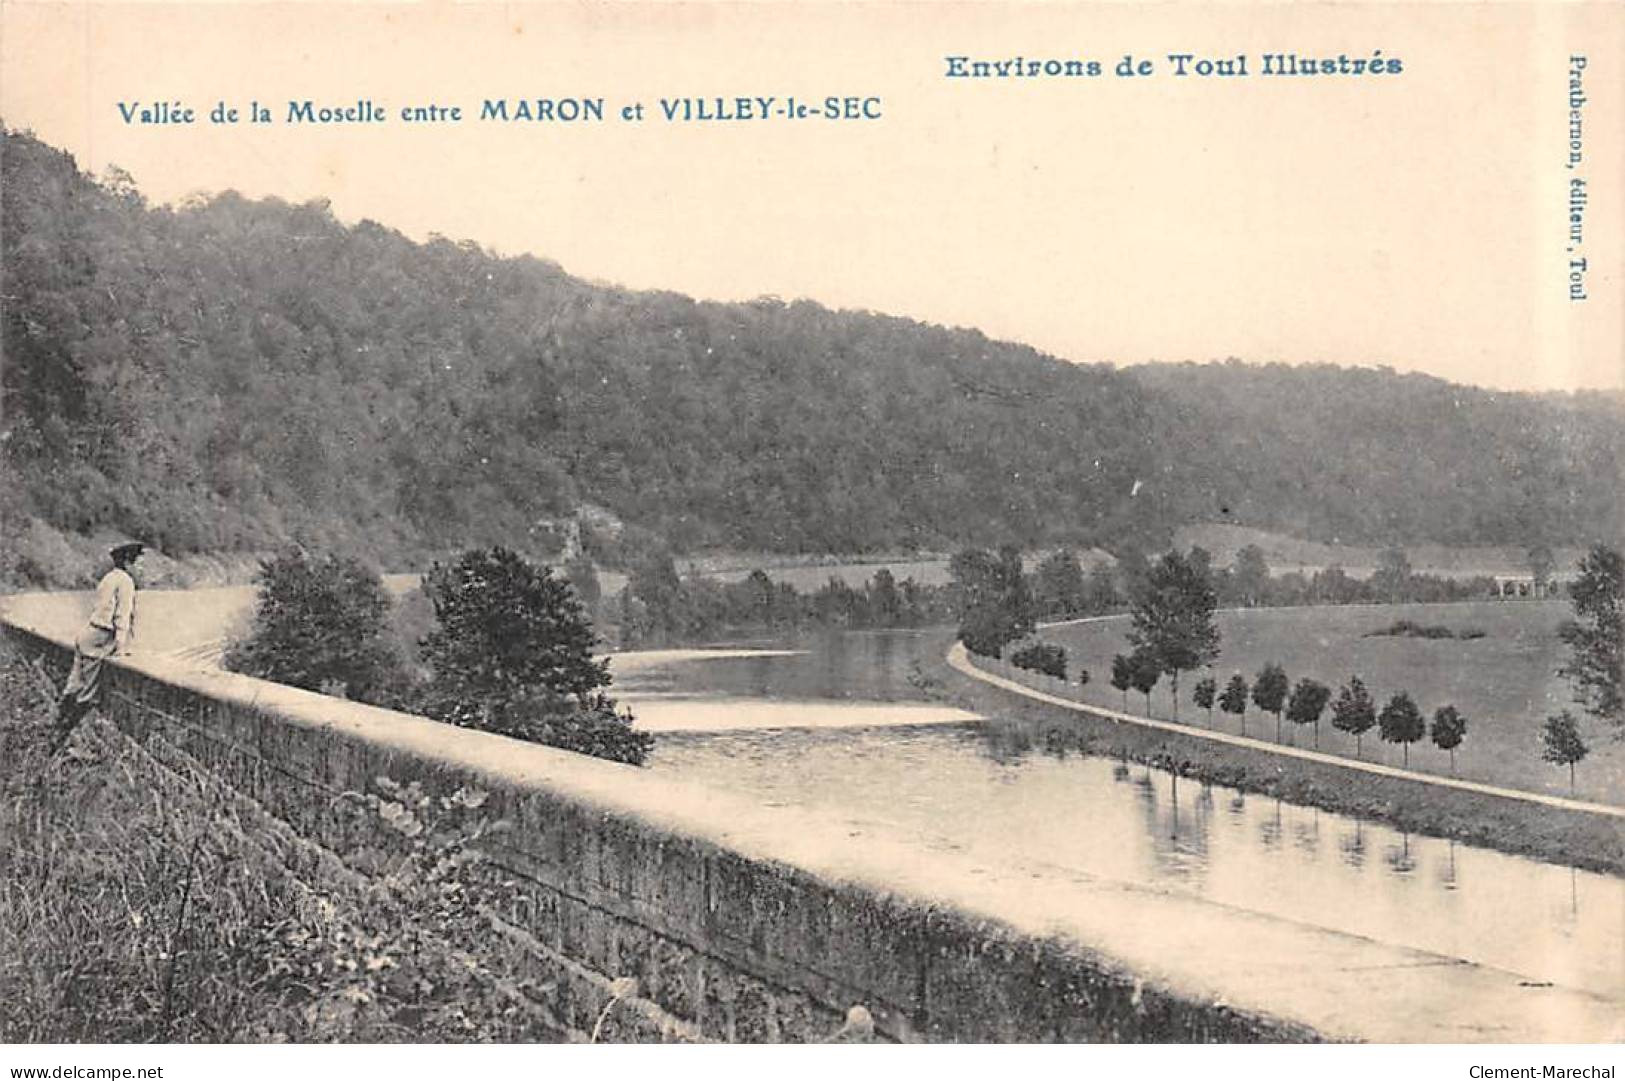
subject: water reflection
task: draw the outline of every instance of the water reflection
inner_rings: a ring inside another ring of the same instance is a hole
[[[1265,848],[1275,848],[1280,845],[1282,829],[1281,800],[1277,798],[1274,802],[1274,811],[1272,817],[1260,822],[1258,826],[1258,833],[1260,841]]]
[[[933,851],[961,851],[1059,887],[1083,877],[1143,884],[1311,925],[1499,967],[1528,978],[1625,998],[1625,881],[1405,833],[1381,825],[1180,777],[1168,770],[1079,754],[1064,729],[1027,734],[999,724],[972,723],[958,726],[762,730],[661,738],[651,767],[790,807],[816,808],[845,817],[855,829],[880,824],[919,836],[923,859]],[[748,688],[773,697],[806,694],[833,671],[827,658],[756,658],[749,665],[718,661],[692,666],[702,685],[677,678],[671,689],[735,695]],[[867,635],[863,650],[844,639],[845,661],[862,673],[858,697],[911,696],[905,673],[920,643],[903,636]],[[820,710],[844,708],[826,700]]]
[[[728,643],[724,646],[764,646],[795,651],[788,655],[728,656],[663,665],[639,666],[619,673],[612,664],[618,696],[635,701],[640,696],[677,690],[693,695],[744,696],[775,700],[830,700],[899,701],[918,700],[919,693],[908,678],[922,662],[939,660],[948,640],[941,631],[894,630],[859,632],[822,632],[781,641]]]
[[[1384,857],[1387,864],[1396,875],[1407,876],[1414,870],[1416,865],[1410,850],[1410,838],[1408,834],[1401,832],[1401,845],[1397,846],[1390,845],[1387,849]]]
[[[1456,869],[1456,845],[1454,840],[1446,841],[1447,849],[1447,861],[1438,871],[1438,882],[1441,888],[1448,890],[1456,889],[1457,874]]]
[[[769,802],[839,812],[857,825],[883,823],[917,833],[923,850],[961,850],[1045,880],[1070,881],[1080,874],[1186,892],[1236,907],[1495,966],[1538,980],[1625,997],[1625,882],[1394,830],[1379,825],[1180,778],[1167,771],[1075,754],[1062,759],[981,724],[964,726],[851,730],[744,732],[661,740],[652,767],[754,795]]]
[[[1339,840],[1339,849],[1345,863],[1352,868],[1360,868],[1364,864],[1366,852],[1362,825],[1356,818],[1352,831],[1345,830]]]
[[[1295,825],[1293,832],[1294,843],[1300,849],[1312,855],[1318,850],[1320,839],[1320,815],[1318,809],[1311,808],[1309,822],[1300,822]]]

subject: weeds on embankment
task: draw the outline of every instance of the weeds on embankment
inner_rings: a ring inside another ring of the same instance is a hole
[[[497,971],[485,908],[503,889],[473,845],[490,826],[481,814],[482,793],[467,790],[436,798],[380,777],[371,793],[346,793],[333,804],[355,842],[340,854],[315,846],[225,786],[159,736],[140,747],[103,721],[82,724],[65,753],[49,755],[52,685],[40,669],[0,642],[0,910],[0,1042],[461,1041],[552,1039],[558,1031],[511,972]]]
[[[1075,751],[1099,757],[1123,759],[1177,772],[1181,776],[1387,824],[1402,831],[1438,837],[1587,870],[1616,874],[1625,873],[1625,836],[1618,819],[1346,769],[1335,765],[1289,759],[1263,751],[1110,720],[1102,716],[1064,709],[983,684],[941,663],[932,666],[929,676],[942,681],[942,698],[996,720],[1015,737],[1055,752]]]

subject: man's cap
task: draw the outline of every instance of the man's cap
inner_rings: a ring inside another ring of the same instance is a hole
[[[144,553],[146,547],[143,543],[132,542],[119,545],[110,550],[109,555],[115,563],[125,562],[138,557]]]

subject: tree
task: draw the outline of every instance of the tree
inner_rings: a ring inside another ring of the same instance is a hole
[[[1134,685],[1134,662],[1131,657],[1123,654],[1115,654],[1112,660],[1111,666],[1110,685],[1121,692],[1123,696],[1123,709],[1127,710],[1127,693]]]
[[[1217,691],[1216,679],[1210,675],[1198,681],[1193,690],[1193,701],[1199,708],[1207,709],[1210,728],[1213,720],[1213,708]]]
[[[1231,569],[1232,588],[1238,602],[1245,606],[1256,606],[1262,601],[1269,582],[1270,569],[1266,561],[1264,552],[1257,545],[1249,544],[1238,551]]]
[[[647,553],[637,560],[630,573],[624,596],[640,603],[643,624],[656,634],[669,636],[681,633],[687,620],[686,595],[671,555],[663,550],[655,550]]]
[[[1246,680],[1239,672],[1232,676],[1219,700],[1220,707],[1223,711],[1237,715],[1241,724],[1241,734],[1245,736],[1245,713],[1249,688]]]
[[[1408,769],[1408,746],[1425,735],[1425,721],[1415,702],[1404,692],[1399,692],[1391,697],[1378,716],[1379,733],[1384,742],[1401,743],[1404,753],[1404,764]]]
[[[1526,564],[1530,572],[1537,593],[1544,593],[1550,584],[1556,561],[1552,549],[1546,544],[1542,542],[1530,546],[1526,551]]]
[[[1007,644],[1033,632],[1036,626],[1032,603],[1023,572],[1019,550],[1007,545],[995,556],[981,549],[963,549],[950,559],[951,588],[959,618],[959,638],[971,652],[998,658]]]
[[[888,568],[882,567],[875,572],[867,587],[867,605],[871,626],[894,627],[904,623],[903,599],[893,574]]]
[[[1467,727],[1467,718],[1452,705],[1446,705],[1435,710],[1430,734],[1433,744],[1450,753],[1451,773],[1455,774],[1455,750],[1463,741]]]
[[[1146,652],[1137,650],[1129,657],[1131,685],[1146,698],[1145,712],[1147,717],[1151,716],[1150,694],[1156,685],[1163,671],[1162,664],[1157,658]]]
[[[1588,754],[1589,748],[1581,737],[1577,720],[1571,712],[1565,709],[1559,713],[1548,717],[1543,728],[1543,760],[1558,765],[1568,765],[1571,773],[1571,794],[1575,787],[1575,765]]]
[[[1040,611],[1049,616],[1068,617],[1079,615],[1085,610],[1085,580],[1079,560],[1070,549],[1063,548],[1046,557],[1039,565],[1034,576],[1035,603]]]
[[[582,604],[590,620],[599,610],[599,606],[602,600],[602,587],[592,560],[584,554],[579,553],[565,563],[564,574],[566,579]]]
[[[1066,655],[1065,647],[1038,642],[1034,642],[1026,647],[1012,653],[1011,662],[1014,666],[1048,675],[1065,682],[1067,676]]]
[[[1357,742],[1357,758],[1361,757],[1361,736],[1377,723],[1375,707],[1364,684],[1358,676],[1352,676],[1349,682],[1343,686],[1332,708],[1332,725],[1337,729],[1353,735]]]
[[[1413,570],[1405,550],[1397,546],[1384,549],[1379,556],[1379,563],[1370,580],[1370,586],[1374,596],[1391,603],[1403,600],[1408,596],[1413,575]]]
[[[1170,675],[1174,715],[1177,720],[1179,674],[1211,663],[1218,656],[1220,636],[1213,619],[1217,600],[1209,577],[1198,562],[1171,551],[1163,556],[1151,570],[1133,603],[1129,641]]]
[[[1094,564],[1088,576],[1087,597],[1086,602],[1088,611],[1099,613],[1108,611],[1116,607],[1119,601],[1116,583],[1116,575],[1111,565],[1103,560]]]
[[[1024,573],[1022,557],[1018,548],[1012,545],[1002,545],[998,551],[998,577],[997,582],[1004,610],[1013,628],[1021,635],[1031,634],[1036,628],[1035,608],[1027,579]]]
[[[424,581],[438,624],[423,640],[421,652],[432,673],[424,695],[426,712],[435,719],[638,764],[645,759],[653,738],[631,728],[631,716],[620,713],[602,691],[611,682],[607,661],[593,658],[596,637],[573,590],[546,567],[537,565],[505,548],[468,551],[450,565],[435,564]]]
[[[392,603],[377,572],[348,556],[313,556],[295,549],[262,562],[257,578],[258,591],[253,625],[247,637],[231,646],[224,659],[227,669],[302,688],[392,707],[402,705],[409,691],[409,678],[396,647],[384,635]]]
[[[1287,709],[1287,717],[1297,725],[1311,724],[1315,725],[1315,745],[1318,749],[1318,726],[1320,718],[1331,695],[1330,688],[1314,679],[1306,677],[1300,679],[1292,692]]]
[[[1576,703],[1591,714],[1615,727],[1615,737],[1625,736],[1625,711],[1622,707],[1621,677],[1622,649],[1622,580],[1625,576],[1625,561],[1618,550],[1598,544],[1579,562],[1578,575],[1571,588],[1571,602],[1576,618],[1561,625],[1560,636],[1570,649],[1570,659],[1558,672],[1572,681]]]
[[[1281,665],[1272,662],[1265,665],[1255,678],[1252,690],[1253,701],[1262,710],[1273,713],[1277,716],[1277,742],[1281,741],[1281,716],[1290,684],[1287,674]]]
[[[1316,572],[1311,581],[1311,596],[1318,603],[1346,604],[1357,600],[1361,594],[1361,584],[1350,577],[1341,566],[1335,564]]]

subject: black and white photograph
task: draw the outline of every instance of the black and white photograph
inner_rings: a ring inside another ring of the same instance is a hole
[[[1615,1078],[1625,1033],[1625,707],[1620,703],[1625,524],[1625,7],[1610,3],[467,2],[0,2],[0,1066],[9,1078],[338,1077],[605,1070],[1027,1070],[1159,1074],[1209,1069],[1192,1045],[1249,1045],[1208,1063],[1232,1076]],[[732,1059],[597,1045],[771,1044],[773,1058]],[[827,1047],[960,1044],[970,1058]]]

